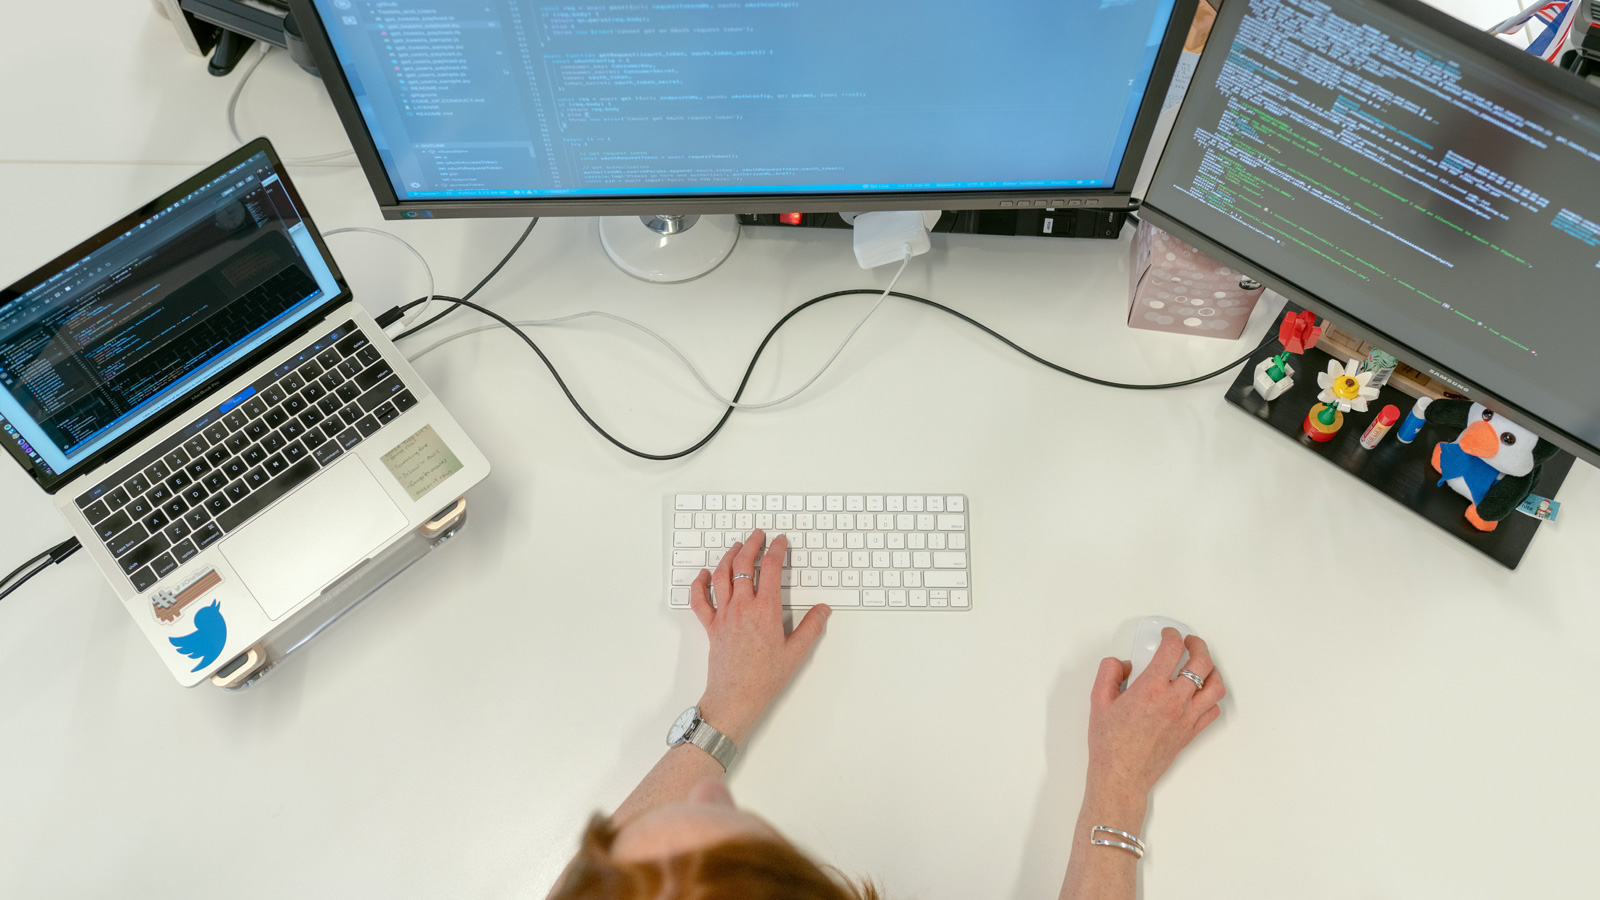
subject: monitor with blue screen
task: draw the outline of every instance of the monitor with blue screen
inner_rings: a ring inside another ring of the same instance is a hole
[[[246,149],[0,292],[0,440],[43,481],[58,481],[176,409],[173,404],[264,349],[308,314],[343,294],[335,269],[266,149]]]
[[[966,209],[1063,204],[1125,207],[1196,0],[877,4],[835,0],[582,6],[494,0],[440,0],[422,8],[378,0],[296,0],[294,5],[323,76],[385,213],[394,216],[760,212],[897,208]]]

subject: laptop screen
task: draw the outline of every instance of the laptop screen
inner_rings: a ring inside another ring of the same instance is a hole
[[[0,431],[43,476],[61,476],[288,329],[340,290],[337,277],[266,151],[259,150],[215,173],[217,166],[162,198],[163,205],[120,223],[121,233],[103,233],[66,256],[0,294]]]

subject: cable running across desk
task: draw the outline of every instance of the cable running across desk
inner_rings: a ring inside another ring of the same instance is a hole
[[[1050,369],[1099,386],[1129,390],[1162,390],[1192,385],[1219,376],[1242,364],[1277,338],[1271,333],[1261,343],[1239,358],[1211,372],[1180,381],[1150,384],[1116,382],[1084,374],[1053,362],[1023,347],[992,328],[965,314],[937,302],[919,296],[893,291],[881,292],[875,289],[850,289],[825,294],[807,301],[792,309],[770,328],[756,349],[732,398],[715,425],[700,439],[686,449],[666,454],[652,454],[627,445],[609,433],[583,408],[551,361],[533,339],[515,323],[493,311],[464,299],[458,303],[493,319],[500,325],[516,333],[540,358],[569,402],[589,426],[609,442],[625,452],[640,458],[657,461],[678,459],[696,452],[720,432],[735,410],[765,349],[783,326],[801,312],[819,303],[840,297],[867,294],[881,294],[911,301],[939,310],[977,328],[1024,356]],[[424,301],[416,300],[393,311],[401,314]],[[405,333],[410,335],[425,325]]]

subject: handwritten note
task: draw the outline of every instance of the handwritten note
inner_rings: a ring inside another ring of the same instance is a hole
[[[414,501],[419,500],[462,468],[463,464],[429,425],[407,438],[381,458],[383,463]]]

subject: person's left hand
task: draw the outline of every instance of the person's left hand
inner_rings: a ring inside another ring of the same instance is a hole
[[[759,528],[744,542],[729,548],[714,573],[703,569],[690,587],[690,605],[707,632],[710,643],[707,688],[699,704],[702,717],[739,745],[778,693],[782,691],[821,634],[832,609],[824,604],[815,605],[786,637],[784,633],[780,580],[788,549],[785,535],[776,536],[762,559],[760,584],[754,580],[755,561],[766,538]],[[714,606],[707,586],[713,589],[718,604]]]

